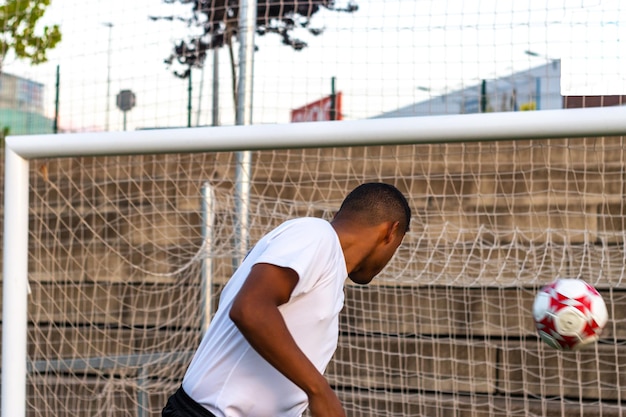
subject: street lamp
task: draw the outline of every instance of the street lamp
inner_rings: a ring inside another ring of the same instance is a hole
[[[105,131],[109,131],[110,102],[110,88],[111,80],[110,76],[111,70],[111,54],[112,50],[111,46],[112,40],[112,30],[113,24],[110,22],[103,22],[102,25],[109,28],[108,46],[107,59],[107,83],[106,106],[106,116]]]
[[[543,59],[548,62],[552,64],[552,68],[555,70],[557,69],[560,61],[560,59],[550,57],[546,55],[541,54],[531,50],[525,50],[524,53],[531,57]],[[535,104],[536,110],[541,110],[542,106],[542,85],[540,76],[535,76]]]
[[[536,52],[531,50],[525,50],[524,53],[529,56],[531,57],[543,59],[553,64],[553,66],[556,66],[556,63],[561,60],[558,58],[553,58],[549,56],[542,54]]]

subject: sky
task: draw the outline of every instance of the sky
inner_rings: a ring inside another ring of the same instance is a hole
[[[564,75],[562,83],[562,94],[567,95],[585,95],[626,94],[626,6],[620,5],[618,1],[603,1],[598,5],[570,10],[565,14],[563,28],[563,38],[571,41],[564,44],[562,52],[564,71]]]
[[[325,30],[322,35],[315,37],[300,33],[310,45],[299,53],[281,45],[277,36],[256,37],[255,42],[252,123],[287,123],[291,110],[330,94],[333,76],[338,91],[342,91],[344,119],[366,118],[490,79],[542,65],[553,59],[563,59],[562,86],[570,93],[624,94],[624,59],[620,40],[624,35],[626,6],[620,6],[619,1],[585,0],[356,0],[360,10],[352,14],[321,11],[312,22]],[[131,89],[137,97],[136,107],[126,113],[127,129],[186,126],[188,115],[192,114],[192,125],[212,124],[213,56],[208,60],[204,69],[192,71],[191,95],[187,80],[177,79],[163,61],[169,54],[174,43],[190,30],[179,22],[154,22],[147,16],[179,14],[189,14],[190,6],[165,4],[162,0],[53,0],[45,16],[44,24],[60,24],[64,39],[57,48],[49,52],[49,62],[35,67],[9,57],[3,71],[32,79],[45,85],[46,115],[53,116],[57,65],[60,71],[60,120],[62,128],[74,131],[123,130],[124,114],[115,106],[115,98],[121,90]],[[230,71],[227,50],[218,51],[219,117],[221,124],[234,124]],[[599,73],[600,68],[608,68],[608,73]],[[192,111],[187,110],[190,96]],[[612,65],[596,65],[610,61]]]

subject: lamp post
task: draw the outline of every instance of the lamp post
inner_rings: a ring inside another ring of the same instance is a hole
[[[530,50],[525,50],[524,53],[529,56],[534,57],[541,57],[543,56],[538,53]]]
[[[553,64],[555,67],[560,60],[559,58],[554,58],[547,55],[541,54],[537,52],[530,50],[525,50],[524,53],[528,56],[536,58],[542,59]]]
[[[535,104],[536,110],[541,110],[542,106],[542,90],[541,77],[537,76],[535,79],[535,93],[536,97],[535,100]],[[524,53],[529,56],[532,57],[546,60],[546,61],[551,63],[556,70],[557,63],[559,60],[536,52],[531,50],[525,50]]]
[[[113,24],[110,22],[104,22],[103,25],[109,28],[108,44],[107,61],[107,83],[106,106],[106,116],[105,131],[109,131],[110,104],[110,88],[111,80],[110,76],[111,70],[111,57],[112,47],[111,49],[112,41],[112,30]]]

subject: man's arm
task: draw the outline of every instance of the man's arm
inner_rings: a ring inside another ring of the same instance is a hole
[[[299,279],[297,273],[291,269],[263,263],[254,265],[244,284],[235,298],[229,314],[231,319],[254,349],[275,368],[298,386],[309,396],[309,408],[313,417],[344,417],[345,413],[336,395],[324,377],[315,367],[297,345],[289,331],[278,307],[287,302]]]

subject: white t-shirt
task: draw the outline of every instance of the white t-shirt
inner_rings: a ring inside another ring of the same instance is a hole
[[[345,261],[338,237],[329,222],[315,218],[301,218],[285,222],[262,238],[250,252],[224,288],[220,298],[219,308],[190,365],[183,380],[183,388],[189,396],[219,417],[296,417],[301,415],[309,404],[306,394],[267,362],[251,347],[228,316],[233,300],[253,266],[258,263],[267,263],[296,270],[299,280],[288,302],[279,307],[287,325],[297,344],[320,372],[324,372],[337,347],[338,333],[338,316],[344,304],[344,285],[347,274]]]

